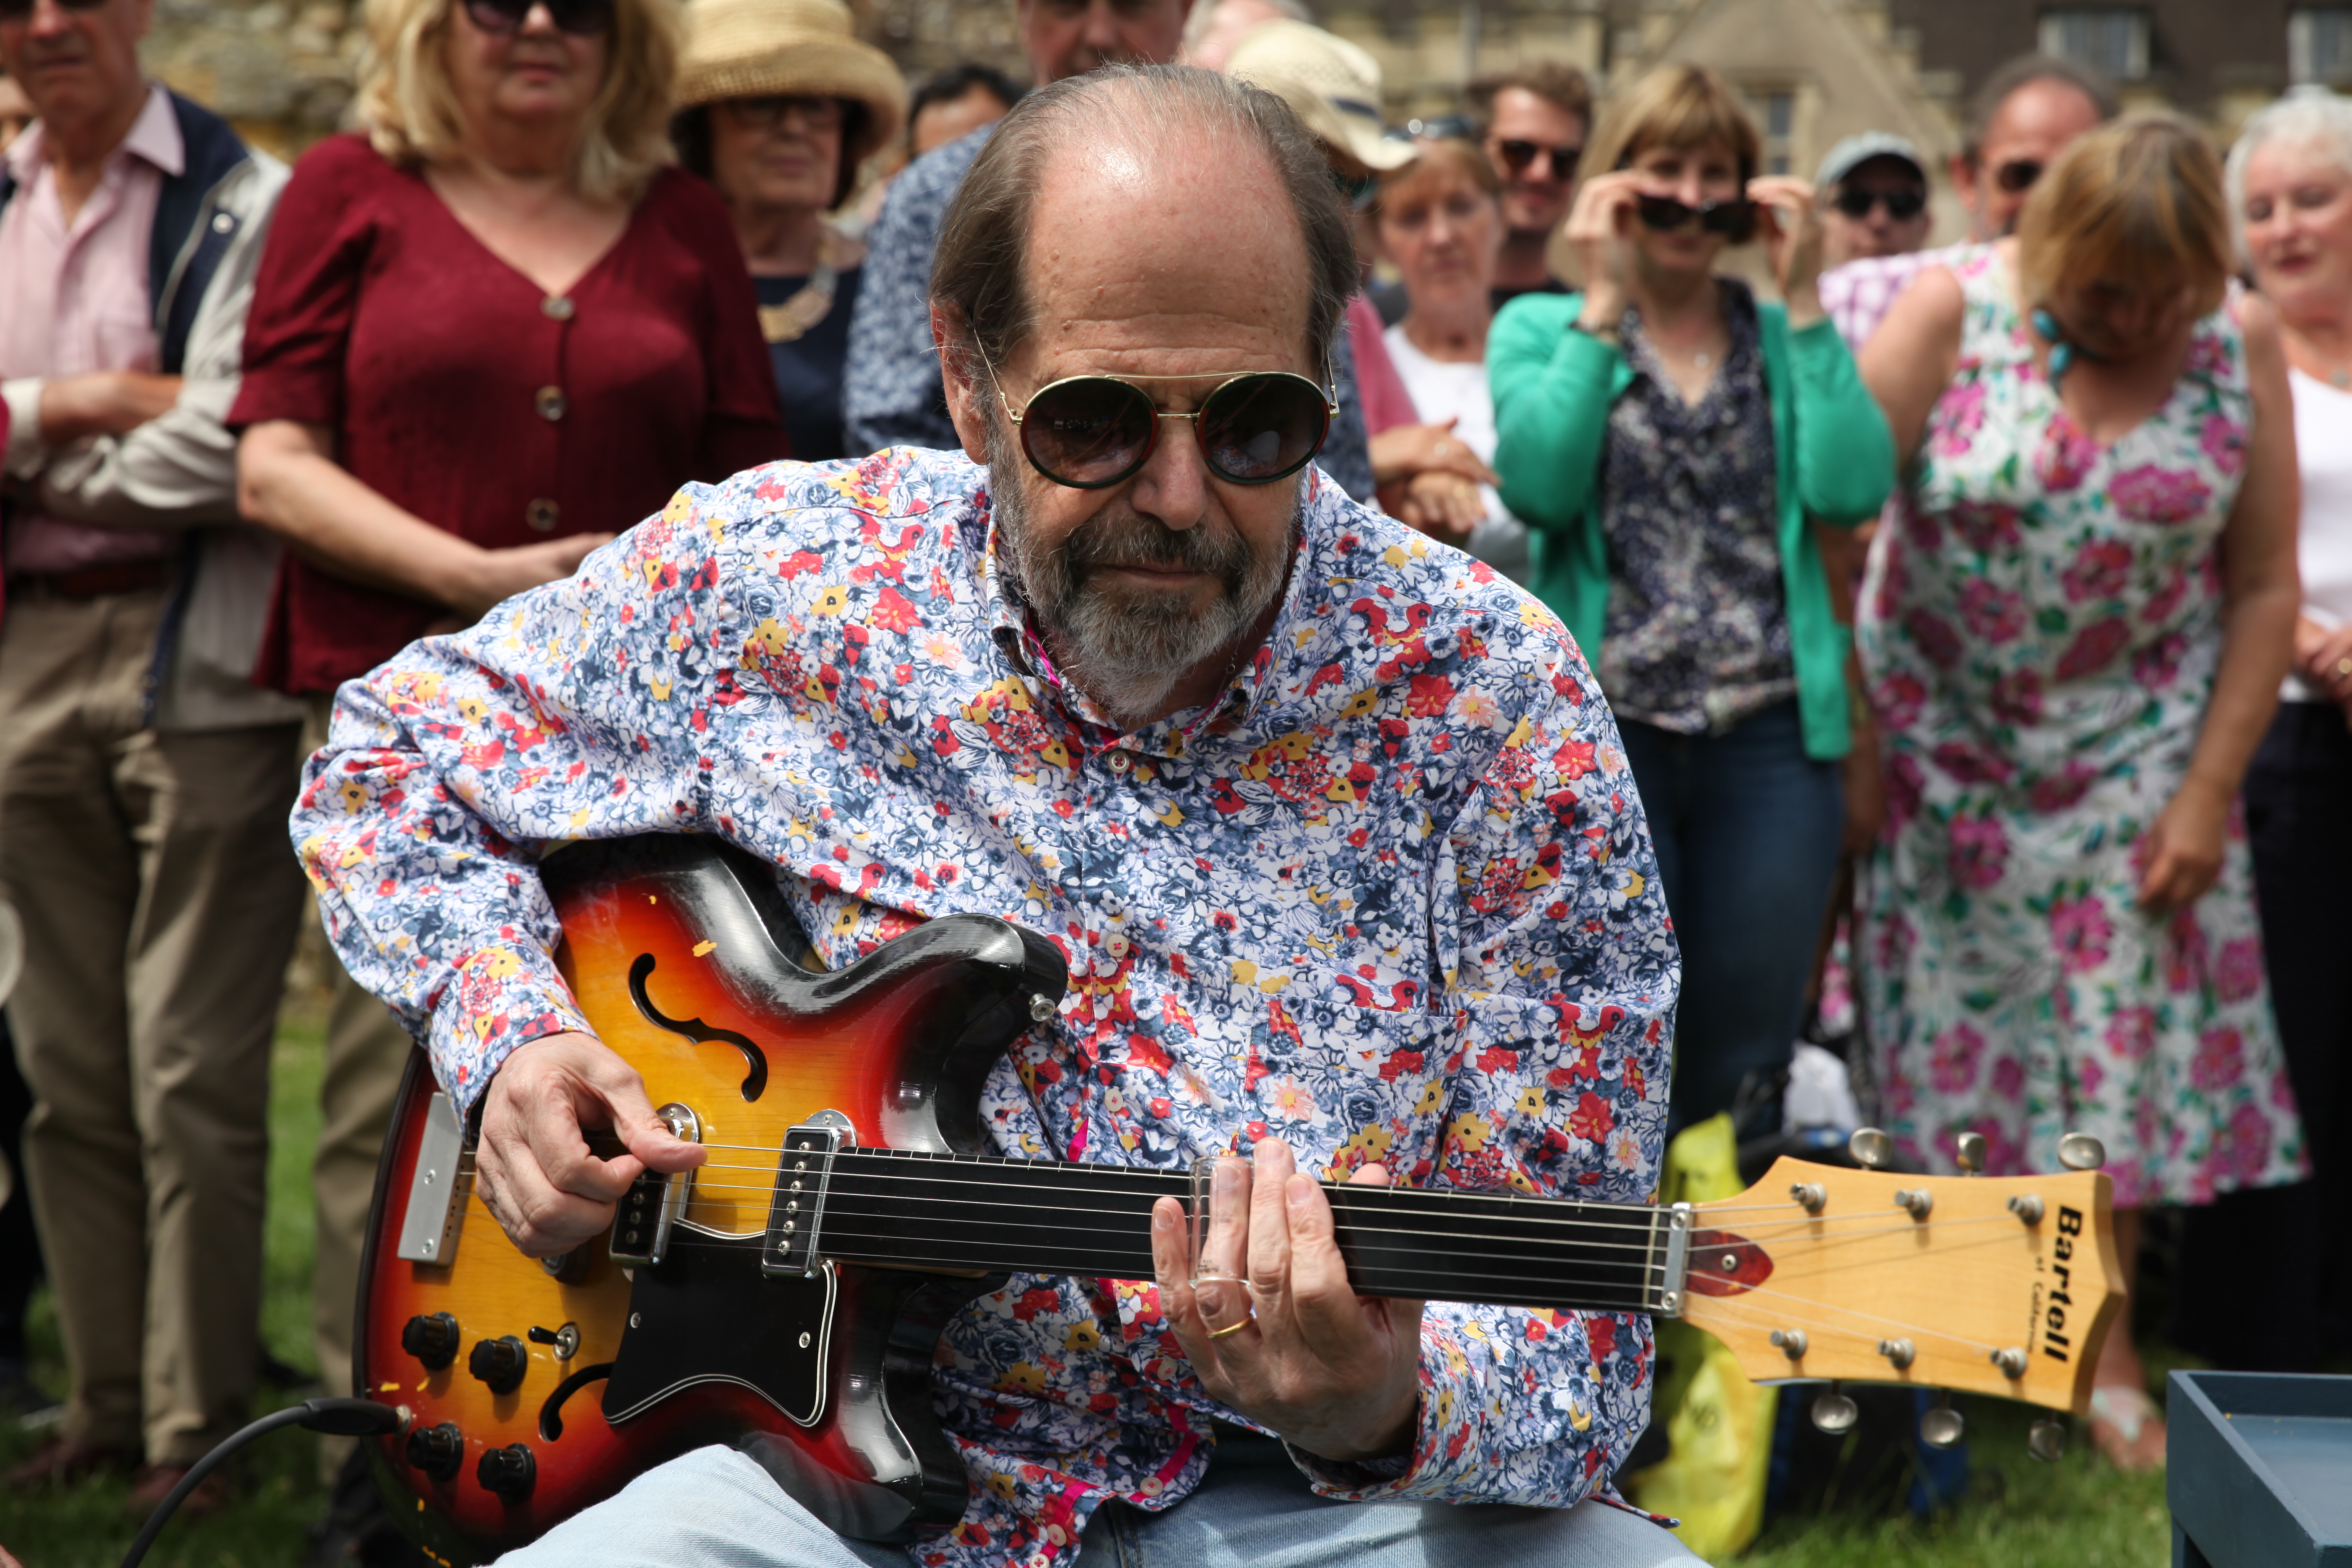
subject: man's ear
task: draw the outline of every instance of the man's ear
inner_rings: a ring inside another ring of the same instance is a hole
[[[1979,200],[1979,170],[1974,161],[1966,153],[1956,153],[1949,159],[1948,171],[1955,193],[1973,219],[1977,216]]]
[[[930,307],[931,331],[938,356],[948,410],[966,456],[975,463],[987,463],[987,415],[985,401],[991,389],[974,381],[968,374],[970,356],[962,350],[959,319],[947,308],[934,301]]]

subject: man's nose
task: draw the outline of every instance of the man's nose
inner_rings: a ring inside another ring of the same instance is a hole
[[[55,37],[70,30],[70,19],[73,15],[58,0],[35,0],[27,28],[30,36],[37,37]]]
[[[1114,58],[1121,53],[1118,15],[1113,0],[1091,0],[1086,12],[1084,37],[1087,46],[1105,58]]]
[[[1130,500],[1136,510],[1179,532],[1204,521],[1209,503],[1208,474],[1195,419],[1162,417],[1153,451],[1131,483]]]

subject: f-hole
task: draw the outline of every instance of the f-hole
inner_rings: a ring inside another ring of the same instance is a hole
[[[735,1031],[716,1027],[698,1018],[679,1020],[666,1016],[650,1001],[646,982],[657,965],[654,954],[644,952],[634,961],[629,973],[630,995],[641,1015],[655,1025],[697,1044],[724,1043],[734,1046],[743,1055],[748,1073],[740,1087],[743,1100],[755,1102],[763,1093],[768,1081],[768,1066],[763,1050],[746,1036]]]
[[[591,1383],[607,1378],[613,1370],[614,1363],[604,1363],[583,1368],[564,1379],[544,1402],[539,1421],[539,1431],[542,1440],[551,1443],[561,1439],[563,1428],[561,1414],[562,1406],[576,1391]]]

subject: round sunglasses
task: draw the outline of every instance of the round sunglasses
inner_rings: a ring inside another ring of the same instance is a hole
[[[1915,189],[1841,188],[1833,202],[1835,208],[1851,220],[1859,221],[1866,219],[1874,206],[1884,205],[1890,218],[1899,222],[1916,218],[1925,210],[1927,199],[1925,193]]]
[[[1270,484],[1297,472],[1320,450],[1338,411],[1336,395],[1302,375],[1287,372],[1249,372],[1223,380],[1192,413],[1161,411],[1136,381],[1201,381],[1206,376],[1073,376],[1041,386],[1017,411],[1005,395],[992,363],[989,373],[1031,466],[1054,483],[1078,489],[1107,489],[1139,472],[1154,450],[1162,420],[1192,420],[1206,466],[1218,478],[1241,486]]]

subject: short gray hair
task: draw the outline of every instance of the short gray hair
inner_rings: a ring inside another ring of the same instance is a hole
[[[1048,85],[1025,96],[991,135],[951,200],[942,222],[931,275],[930,299],[956,317],[957,350],[974,344],[998,365],[1013,355],[1037,325],[1025,268],[1037,193],[1049,162],[1066,147],[1126,140],[1142,153],[1168,146],[1172,132],[1195,130],[1264,158],[1297,221],[1307,254],[1307,346],[1316,367],[1329,364],[1347,302],[1360,285],[1352,227],[1318,144],[1284,100],[1254,86],[1199,68],[1170,65],[1113,65]]]
[[[2248,118],[2229,152],[2224,169],[2225,194],[2233,244],[2241,263],[2247,261],[2244,204],[2247,170],[2255,153],[2273,142],[2314,147],[2325,153],[2339,170],[2352,176],[2352,100],[2321,86],[2300,87]]]

